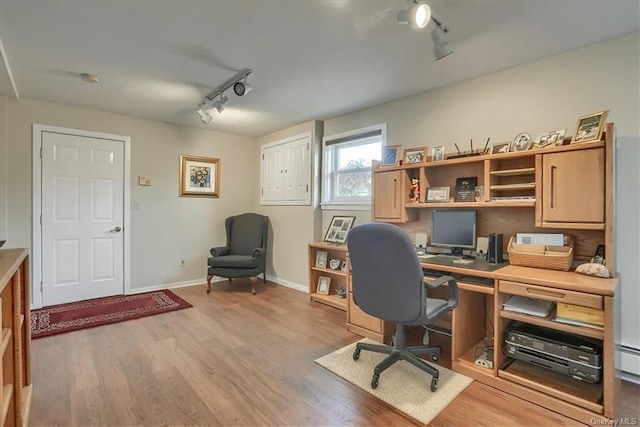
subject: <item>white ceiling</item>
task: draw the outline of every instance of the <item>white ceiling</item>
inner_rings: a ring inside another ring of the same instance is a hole
[[[242,135],[259,136],[312,119],[322,120],[521,64],[640,30],[640,0],[431,0],[432,7],[450,29],[449,39],[455,52],[437,63],[432,56],[431,25],[421,32],[396,23],[396,13],[407,6],[407,0],[346,0],[120,1],[18,1],[0,0],[0,37],[19,97],[77,106]],[[231,102],[222,114],[215,113],[213,123],[204,126],[194,111],[203,97],[244,67],[254,70],[249,80],[254,90],[241,99],[230,93]],[[16,97],[4,66],[0,66],[0,93]],[[82,72],[100,74],[100,84],[86,84],[78,78]]]

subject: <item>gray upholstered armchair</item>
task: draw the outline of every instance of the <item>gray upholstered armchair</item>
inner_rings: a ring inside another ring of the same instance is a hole
[[[211,293],[211,280],[214,275],[228,278],[230,282],[232,278],[251,277],[252,293],[256,293],[255,287],[258,274],[263,273],[263,282],[266,282],[266,271],[268,217],[253,213],[247,213],[229,217],[225,221],[227,241],[226,246],[212,248],[210,252],[212,257],[208,259],[207,293]]]

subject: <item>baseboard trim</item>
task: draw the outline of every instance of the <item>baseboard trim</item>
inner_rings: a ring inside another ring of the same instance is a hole
[[[271,275],[267,275],[267,280],[281,285],[301,292],[308,293],[308,286],[306,286],[293,282],[288,281]]]
[[[640,384],[640,349],[633,347],[625,345],[620,345],[618,349],[620,353],[620,370],[625,374],[631,378],[636,378],[634,379],[623,378],[635,383]]]
[[[129,295],[166,289],[186,287],[198,285],[206,285],[206,278],[202,278],[204,279],[199,279],[187,281],[170,283],[160,285],[129,289],[130,292],[126,295]],[[223,278],[213,278],[212,282],[227,280]]]

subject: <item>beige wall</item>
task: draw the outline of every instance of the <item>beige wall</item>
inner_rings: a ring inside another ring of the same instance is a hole
[[[8,232],[8,211],[7,198],[6,196],[8,192],[8,174],[7,168],[8,162],[7,149],[8,139],[7,134],[8,128],[7,124],[8,110],[8,99],[6,96],[0,95],[0,240],[6,240]]]
[[[224,219],[230,215],[253,210],[256,188],[253,184],[256,173],[250,160],[257,157],[254,139],[141,119],[97,111],[23,99],[8,101],[8,117],[7,172],[9,185],[6,197],[8,204],[8,247],[31,247],[31,221],[32,123],[131,136],[131,201],[141,201],[141,210],[131,210],[131,288],[136,289],[203,281],[206,275],[206,260],[209,248],[225,244]],[[178,198],[178,174],[180,153],[221,158],[220,198]],[[151,177],[151,187],[137,186],[137,179],[139,175]],[[180,267],[180,258],[185,258],[185,267]]]
[[[320,149],[323,123],[318,121],[311,121],[258,138],[256,143],[257,161],[255,168],[258,172],[255,180],[257,189],[255,201],[256,211],[270,217],[269,250],[269,257],[267,269],[267,274],[270,279],[291,287],[302,290],[308,290],[308,275],[307,244],[319,239],[321,231],[321,217],[319,209],[319,191]],[[310,206],[260,206],[260,146],[301,134],[312,131],[313,148],[312,153],[312,200]]]

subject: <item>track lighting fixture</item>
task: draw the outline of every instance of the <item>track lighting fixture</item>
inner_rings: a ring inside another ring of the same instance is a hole
[[[449,42],[444,39],[445,28],[438,26],[431,32],[431,36],[434,44],[433,51],[436,61],[441,59],[454,52],[449,43]]]
[[[224,109],[226,104],[228,103],[229,99],[226,95],[225,97],[221,92],[220,97],[220,99],[216,101],[213,102],[213,107],[221,114]]]
[[[212,120],[212,116],[206,111],[215,108],[220,114],[224,110],[226,105],[229,101],[228,97],[224,95],[224,91],[232,87],[236,96],[243,96],[251,90],[251,86],[246,83],[247,76],[252,73],[251,69],[245,68],[239,72],[233,77],[205,96],[196,110],[197,113],[204,124],[209,124]]]
[[[205,103],[204,103],[200,105],[196,111],[197,113],[200,117],[201,121],[205,124],[209,124],[212,120],[212,116],[203,109],[203,107],[207,107]]]
[[[407,24],[414,28],[425,28],[430,21],[433,21],[436,27],[431,33],[431,35],[434,45],[433,51],[436,61],[441,59],[451,54],[453,50],[449,43],[444,37],[449,31],[441,19],[435,16],[429,5],[421,0],[412,0],[412,5],[409,9],[400,11],[397,17],[398,23]]]
[[[431,9],[429,5],[422,2],[414,1],[414,3],[409,9],[400,11],[397,16],[398,23],[409,24],[413,28],[422,28],[426,27],[429,22],[431,18]]]
[[[251,91],[252,87],[248,84],[246,82],[246,76],[241,83],[240,81],[239,81],[235,83],[233,87],[234,93],[238,96],[243,96],[247,93]]]

